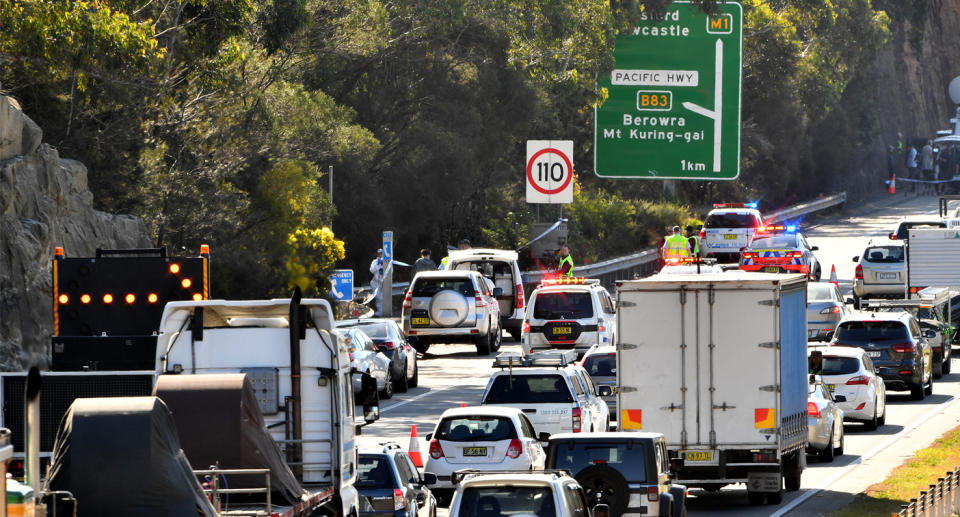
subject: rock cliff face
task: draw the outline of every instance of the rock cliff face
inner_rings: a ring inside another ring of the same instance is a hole
[[[136,217],[104,213],[93,209],[93,196],[87,185],[87,170],[80,162],[61,158],[53,147],[42,143],[42,133],[39,127],[23,113],[13,98],[0,96],[0,369],[11,370],[34,362],[46,363],[52,329],[51,262],[55,247],[62,246],[67,256],[93,256],[97,248],[151,247],[145,226]]]

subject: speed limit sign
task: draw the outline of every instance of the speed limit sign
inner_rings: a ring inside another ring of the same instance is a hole
[[[531,203],[560,204],[573,202],[573,141],[556,141],[528,140],[527,145],[527,156],[525,172],[526,176],[526,202]]]

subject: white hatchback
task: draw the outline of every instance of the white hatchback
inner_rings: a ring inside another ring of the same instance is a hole
[[[841,395],[847,400],[836,403],[843,412],[845,421],[863,422],[868,430],[873,430],[885,423],[886,411],[886,394],[884,382],[880,376],[875,373],[875,367],[864,349],[859,347],[833,346],[810,346],[809,355],[819,351],[822,355],[822,381],[834,396]]]
[[[437,475],[437,483],[430,487],[441,499],[448,500],[456,484],[451,481],[451,475],[458,470],[489,471],[520,471],[543,470],[546,455],[530,421],[521,410],[508,407],[475,406],[449,409],[443,413],[434,431],[426,436],[429,443],[427,460],[423,471]]]

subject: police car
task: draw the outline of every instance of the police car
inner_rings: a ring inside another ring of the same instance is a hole
[[[600,396],[611,394],[609,386],[597,387],[583,367],[575,363],[576,357],[573,351],[560,351],[540,352],[527,356],[506,352],[497,356],[493,366],[501,369],[492,375],[482,395],[481,406],[504,406],[520,409],[533,425],[537,436],[546,433],[607,431],[609,424],[609,409]]]
[[[758,229],[763,226],[762,216],[755,203],[728,203],[714,204],[714,209],[709,212],[704,222],[700,235],[700,255],[704,257],[713,257],[722,262],[736,262],[739,258],[740,250],[747,245]]]
[[[580,356],[593,345],[616,345],[616,318],[615,303],[606,289],[600,285],[599,280],[573,277],[562,277],[557,279],[544,280],[531,294],[526,310],[521,337],[521,348],[525,355],[537,350],[556,349],[575,349]]]
[[[821,267],[813,252],[819,249],[815,246],[810,246],[803,235],[798,231],[796,225],[769,225],[759,229],[741,253],[740,264],[740,269],[747,271],[777,273],[801,273],[807,275],[810,280],[819,281],[822,275]]]

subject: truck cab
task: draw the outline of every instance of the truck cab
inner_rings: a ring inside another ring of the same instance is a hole
[[[345,342],[333,332],[332,310],[327,300],[299,298],[244,301],[211,300],[172,302],[164,310],[157,339],[156,374],[161,375],[197,375],[217,373],[245,373],[254,385],[262,414],[272,437],[283,449],[295,474],[306,489],[333,488],[339,503],[338,513],[347,516],[359,508],[358,495],[354,485],[358,470],[355,437],[358,432],[351,363]],[[367,422],[376,419],[378,411],[365,392],[362,398],[367,404],[363,417]],[[366,392],[372,382],[375,393],[376,381],[366,376]]]

